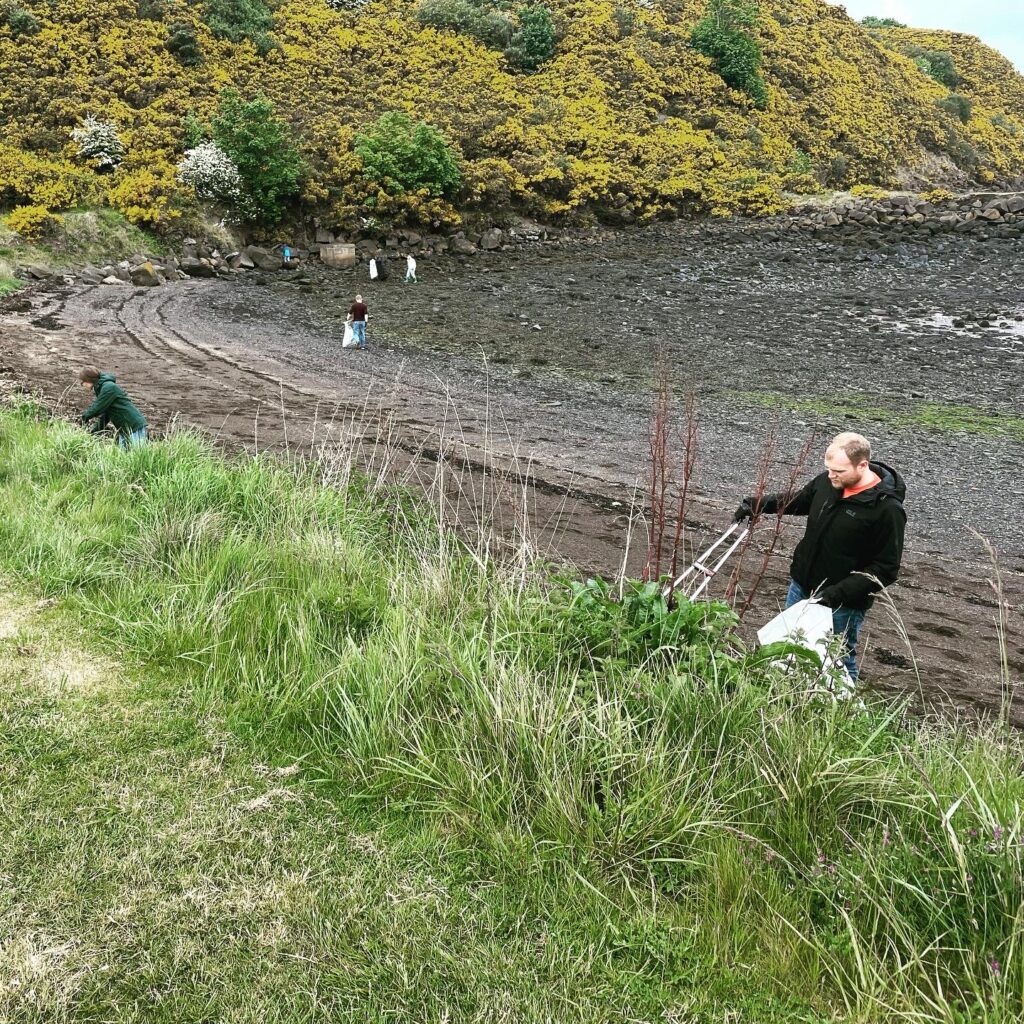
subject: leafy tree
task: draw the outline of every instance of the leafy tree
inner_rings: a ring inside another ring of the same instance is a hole
[[[714,69],[729,86],[749,95],[758,107],[764,107],[767,101],[767,88],[761,75],[762,51],[759,43],[750,32],[758,24],[758,8],[754,0],[712,0],[707,14],[695,27],[691,35],[691,46],[712,60]]]
[[[210,133],[209,129],[197,116],[191,109],[186,115],[183,125],[182,145],[185,151],[189,150],[199,146],[203,142],[208,141]]]
[[[911,47],[903,51],[913,59],[921,71],[948,88],[953,89],[958,85],[960,80],[952,56],[948,52],[939,50],[929,50],[919,47]]]
[[[532,4],[519,8],[517,14],[519,23],[506,50],[506,57],[512,65],[526,72],[533,72],[551,58],[555,50],[556,40],[555,26],[549,9],[541,4]]]
[[[906,24],[890,17],[881,18],[874,16],[866,16],[861,20],[860,24],[865,27],[870,28],[906,28]]]
[[[421,23],[439,29],[445,29],[473,37],[485,45],[497,49],[503,49],[509,45],[513,37],[513,25],[507,14],[492,10],[471,0],[422,0],[415,14]]]
[[[959,119],[964,125],[970,121],[973,111],[973,103],[971,99],[961,94],[952,93],[947,97],[942,98],[936,101],[936,106]]]
[[[194,29],[189,23],[176,23],[171,25],[165,47],[183,67],[194,67],[203,64],[203,54]]]
[[[246,40],[251,41],[261,57],[276,47],[276,43],[268,33],[273,26],[273,18],[265,0],[206,0],[204,20],[215,36],[236,43]]]
[[[440,130],[424,121],[413,121],[405,112],[393,111],[384,114],[366,131],[355,137],[353,149],[362,160],[364,177],[392,194],[424,189],[434,197],[452,193],[462,182],[456,154]]]
[[[41,28],[40,24],[33,14],[16,5],[11,5],[5,8],[0,8],[0,24],[6,24],[10,30],[13,37],[37,35]]]
[[[228,90],[222,95],[219,114],[212,122],[214,140],[238,168],[242,189],[241,209],[249,219],[268,226],[278,223],[284,215],[287,203],[298,194],[302,163],[300,155],[289,139],[285,126],[275,118],[273,104],[262,95],[245,103],[235,90]]]

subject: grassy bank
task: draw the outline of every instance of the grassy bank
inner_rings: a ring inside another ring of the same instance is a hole
[[[0,569],[52,597],[130,670],[155,679],[180,716],[220,716],[251,749],[304,764],[303,779],[319,778],[318,812],[293,840],[309,850],[323,896],[284,946],[304,966],[261,981],[276,1016],[247,1003],[213,1013],[213,1019],[307,1020],[311,1008],[344,1019],[591,1021],[660,1020],[840,1021],[1005,1021],[1024,1010],[1021,743],[1012,735],[920,723],[884,706],[860,708],[809,698],[805,678],[783,675],[731,639],[728,609],[705,605],[666,616],[640,592],[621,605],[590,587],[573,601],[545,573],[496,569],[432,524],[430,515],[406,495],[375,489],[323,465],[294,471],[265,460],[226,461],[185,434],[126,453],[26,408],[0,414]],[[143,988],[195,963],[187,1020],[216,985],[203,966],[221,963],[218,943],[176,949],[168,938],[144,966],[132,960],[92,1002],[69,1002],[66,1019],[111,1019]],[[321,860],[333,830],[379,833],[384,866],[406,855],[426,866],[409,885],[385,870],[338,882],[336,859]],[[212,841],[193,849],[194,864],[237,862]],[[42,887],[22,895],[21,914],[46,897]],[[112,773],[129,752],[122,744],[106,760]],[[121,854],[141,838],[123,835]]]
[[[87,264],[101,265],[127,259],[137,254],[160,254],[164,252],[164,243],[154,235],[128,222],[123,215],[111,209],[81,209],[64,212],[59,223],[49,230],[43,238],[34,241],[25,239],[8,229],[4,220],[0,216],[0,295],[14,290],[20,283],[12,272],[15,265],[43,264],[55,268],[79,268]]]

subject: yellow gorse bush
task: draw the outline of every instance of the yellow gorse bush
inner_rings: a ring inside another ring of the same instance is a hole
[[[59,215],[51,213],[46,207],[37,205],[24,205],[16,207],[6,218],[6,227],[26,240],[34,240],[39,238],[50,228],[59,223],[61,219]]]
[[[439,227],[459,223],[460,212],[511,207],[546,218],[639,220],[689,213],[773,213],[787,205],[787,193],[865,183],[893,187],[936,166],[953,173],[958,164],[979,181],[1011,176],[1024,164],[1024,81],[1006,60],[968,36],[907,30],[867,31],[825,0],[763,0],[758,30],[769,97],[764,111],[730,88],[689,44],[689,34],[706,7],[695,0],[666,0],[653,7],[630,0],[549,0],[561,36],[554,57],[531,76],[513,73],[502,54],[466,37],[419,25],[413,0],[377,0],[356,11],[333,11],[324,0],[286,0],[273,10],[275,48],[261,58],[252,43],[216,40],[187,0],[165,0],[162,22],[139,19],[127,0],[25,0],[42,29],[16,38],[0,30],[0,203],[64,208],[99,198],[139,224],[168,225],[190,201],[173,176],[183,150],[183,125],[189,113],[209,124],[223,88],[235,87],[245,99],[263,92],[288,125],[307,165],[301,207],[345,227],[373,214]],[[351,145],[355,135],[387,110],[401,110],[442,130],[461,158],[463,189],[451,202],[371,194]],[[125,143],[126,159],[114,174],[100,176],[76,160],[69,134],[89,113],[117,123]],[[898,50],[905,42],[951,53],[973,110],[966,125],[935,104],[949,93]],[[193,26],[204,60],[198,67],[182,67],[165,46],[170,27],[177,23]]]

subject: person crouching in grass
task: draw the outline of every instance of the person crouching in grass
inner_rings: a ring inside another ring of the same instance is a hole
[[[79,379],[84,388],[92,388],[96,398],[80,416],[83,424],[96,420],[91,429],[93,433],[99,433],[109,426],[113,426],[118,444],[123,447],[144,443],[147,437],[145,418],[117,384],[114,374],[102,373],[91,366],[80,370]]]

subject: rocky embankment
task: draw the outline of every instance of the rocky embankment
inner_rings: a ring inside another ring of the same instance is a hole
[[[151,287],[189,278],[229,277],[248,272],[300,271],[310,260],[322,259],[332,265],[327,252],[346,251],[345,265],[376,258],[384,277],[388,276],[387,259],[409,252],[419,258],[444,255],[466,258],[481,252],[502,252],[533,245],[595,245],[616,234],[609,229],[566,230],[521,220],[515,227],[492,227],[480,232],[459,231],[449,235],[419,233],[411,229],[396,229],[389,233],[341,235],[317,226],[303,244],[288,247],[251,245],[227,252],[187,238],[176,255],[135,254],[132,258],[100,267],[88,265],[60,275],[67,280],[93,285]],[[808,201],[782,216],[758,219],[732,219],[697,223],[692,230],[714,237],[754,236],[771,243],[793,235],[807,235],[820,240],[853,241],[862,246],[882,248],[900,241],[921,240],[950,233],[971,235],[979,240],[1024,238],[1024,192],[980,193],[944,198],[897,194],[880,197],[837,196],[826,202]],[[42,263],[18,268],[22,276],[32,279],[48,278],[56,272]]]

